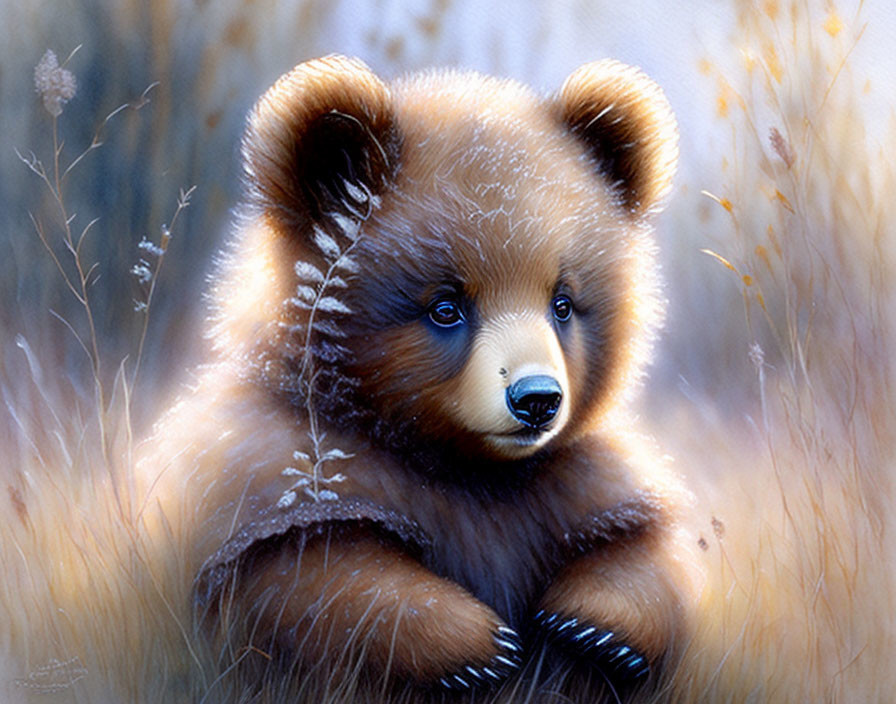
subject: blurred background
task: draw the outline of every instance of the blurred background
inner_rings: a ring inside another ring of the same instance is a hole
[[[638,406],[643,419],[697,496],[692,514],[696,556],[708,571],[703,628],[677,692],[698,701],[709,692],[788,692],[780,701],[838,701],[857,688],[872,702],[894,682],[886,662],[894,649],[893,521],[888,510],[894,469],[893,370],[889,360],[894,327],[894,168],[896,84],[896,6],[884,0],[695,0],[686,4],[647,0],[495,0],[155,0],[0,0],[0,302],[0,442],[14,507],[19,473],[55,465],[40,437],[96,433],[95,410],[111,414],[139,359],[140,371],[126,403],[139,437],[201,358],[202,293],[216,253],[226,237],[239,192],[239,141],[247,110],[274,79],[300,61],[334,52],[360,57],[385,79],[429,66],[455,66],[518,79],[545,93],[555,91],[578,64],[608,56],[639,66],[663,87],[679,120],[681,164],[673,198],[657,224],[669,316]],[[34,69],[49,48],[75,77],[78,89],[54,122],[35,89]],[[167,225],[171,236],[162,262],[141,240],[160,246]],[[140,282],[142,258],[151,274]]]
[[[784,68],[793,87],[816,79],[812,71],[840,72],[839,85],[850,84],[861,119],[849,137],[874,153],[891,129],[896,57],[886,42],[896,27],[896,10],[887,3],[817,3],[696,1],[681,9],[656,0],[529,2],[342,0],[254,0],[250,2],[61,0],[31,3],[1,0],[0,15],[8,30],[0,51],[0,237],[6,254],[0,261],[0,319],[9,339],[20,333],[75,384],[87,359],[69,329],[49,312],[59,313],[79,332],[78,308],[35,231],[34,216],[58,246],[60,222],[50,192],[19,158],[34,155],[48,168],[53,164],[52,119],[35,91],[33,70],[48,48],[71,70],[78,90],[58,119],[62,170],[95,141],[102,141],[63,180],[63,194],[75,234],[96,218],[83,244],[82,261],[95,267],[89,288],[107,373],[113,374],[140,336],[145,316],[133,309],[145,296],[131,270],[143,253],[136,246],[143,237],[155,242],[176,209],[179,190],[196,186],[189,208],[181,214],[157,284],[142,363],[150,398],[161,388],[159,383],[195,360],[196,321],[209,264],[225,236],[238,193],[240,136],[247,110],[266,87],[297,62],[333,52],[361,57],[384,78],[430,66],[456,66],[519,79],[546,93],[556,90],[574,67],[607,56],[639,66],[664,88],[678,117],[681,131],[681,169],[670,210],[659,222],[670,304],[670,324],[653,378],[666,385],[686,384],[690,393],[702,394],[747,360],[747,348],[731,329],[744,327],[738,289],[700,249],[710,248],[725,256],[736,254],[726,231],[730,218],[701,191],[725,197],[739,150],[751,148],[738,133],[752,81],[777,42],[806,42]],[[761,122],[749,126],[764,141],[770,128],[785,129],[763,96],[749,105]],[[791,37],[793,22],[807,33]]]

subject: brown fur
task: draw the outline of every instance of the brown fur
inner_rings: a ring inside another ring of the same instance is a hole
[[[685,638],[692,585],[674,527],[681,494],[673,478],[623,431],[625,396],[640,372],[658,316],[648,220],[669,188],[676,150],[674,122],[657,87],[634,70],[608,61],[579,68],[556,98],[539,98],[517,84],[467,74],[427,73],[387,87],[359,62],[333,57],[301,65],[276,83],[253,111],[244,145],[248,188],[240,230],[211,296],[216,311],[212,334],[217,356],[193,390],[159,425],[143,460],[148,521],[157,534],[184,536],[192,548],[188,573],[197,575],[197,607],[204,625],[235,648],[255,647],[305,668],[358,646],[371,670],[426,685],[471,686],[483,675],[492,684],[520,665],[519,633],[531,644],[544,637],[615,678],[607,651],[582,649],[557,626],[572,617],[657,664]],[[556,376],[563,402],[553,422],[523,435],[505,400],[507,387],[532,374]],[[435,328],[426,311],[441,295],[457,300],[467,318],[454,332]],[[561,294],[572,298],[575,315],[566,323],[551,318],[552,299]],[[314,481],[289,488],[302,470]]]
[[[489,653],[493,650],[492,634],[502,622],[490,607],[473,599],[457,583],[437,576],[407,554],[403,547],[360,526],[336,526],[321,534],[275,542],[274,549],[242,566],[247,575],[244,601],[259,607],[259,621],[278,620],[284,627],[277,634],[275,648],[295,649],[297,642],[304,658],[314,663],[354,649],[366,648],[366,659],[376,668],[421,681],[436,680],[448,670],[458,671],[471,662],[470,653]],[[474,664],[487,665],[486,659]]]

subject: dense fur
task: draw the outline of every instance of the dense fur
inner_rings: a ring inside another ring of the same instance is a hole
[[[212,331],[217,360],[148,441],[142,465],[157,530],[189,537],[198,618],[208,635],[237,652],[252,646],[309,674],[318,661],[335,662],[356,648],[368,673],[398,683],[464,689],[497,685],[544,641],[593,668],[615,689],[636,684],[680,646],[687,631],[692,586],[674,528],[680,493],[658,462],[636,458],[621,424],[625,396],[642,364],[658,313],[648,219],[668,190],[676,154],[675,124],[658,88],[636,70],[606,61],[575,71],[556,98],[540,98],[517,84],[464,73],[427,73],[387,87],[359,62],[332,57],[302,64],[277,82],[254,109],[244,142],[246,201],[234,243],[210,297],[217,310]]]

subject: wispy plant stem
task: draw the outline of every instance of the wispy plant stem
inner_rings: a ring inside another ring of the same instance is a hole
[[[62,147],[58,132],[58,116],[52,115],[53,162],[53,181],[50,188],[59,210],[62,221],[64,243],[71,255],[77,274],[77,288],[76,295],[85,312],[89,336],[89,354],[97,399],[97,411],[102,453],[105,465],[109,468],[109,456],[108,437],[106,427],[106,402],[102,376],[101,359],[95,322],[89,295],[90,279],[94,266],[85,270],[82,258],[81,249],[86,235],[93,223],[89,223],[75,241],[71,225],[75,216],[69,215],[62,192],[63,173],[60,168],[60,158]]]
[[[171,233],[181,212],[189,206],[191,197],[197,186],[193,186],[185,191],[181,189],[178,199],[177,207],[168,226],[163,226],[158,256],[149,284],[149,288],[143,310],[144,318],[138,346],[134,368],[131,381],[131,389],[135,388],[141,365],[148,328],[150,310],[159,275],[171,237]]]

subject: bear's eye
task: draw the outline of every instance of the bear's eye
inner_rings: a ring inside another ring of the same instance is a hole
[[[553,300],[551,305],[553,314],[556,320],[563,322],[568,321],[572,315],[573,307],[571,299],[565,295],[558,295]]]
[[[463,314],[457,301],[450,298],[442,298],[435,301],[429,308],[428,312],[430,320],[437,325],[441,327],[453,327],[459,324],[463,321]]]

